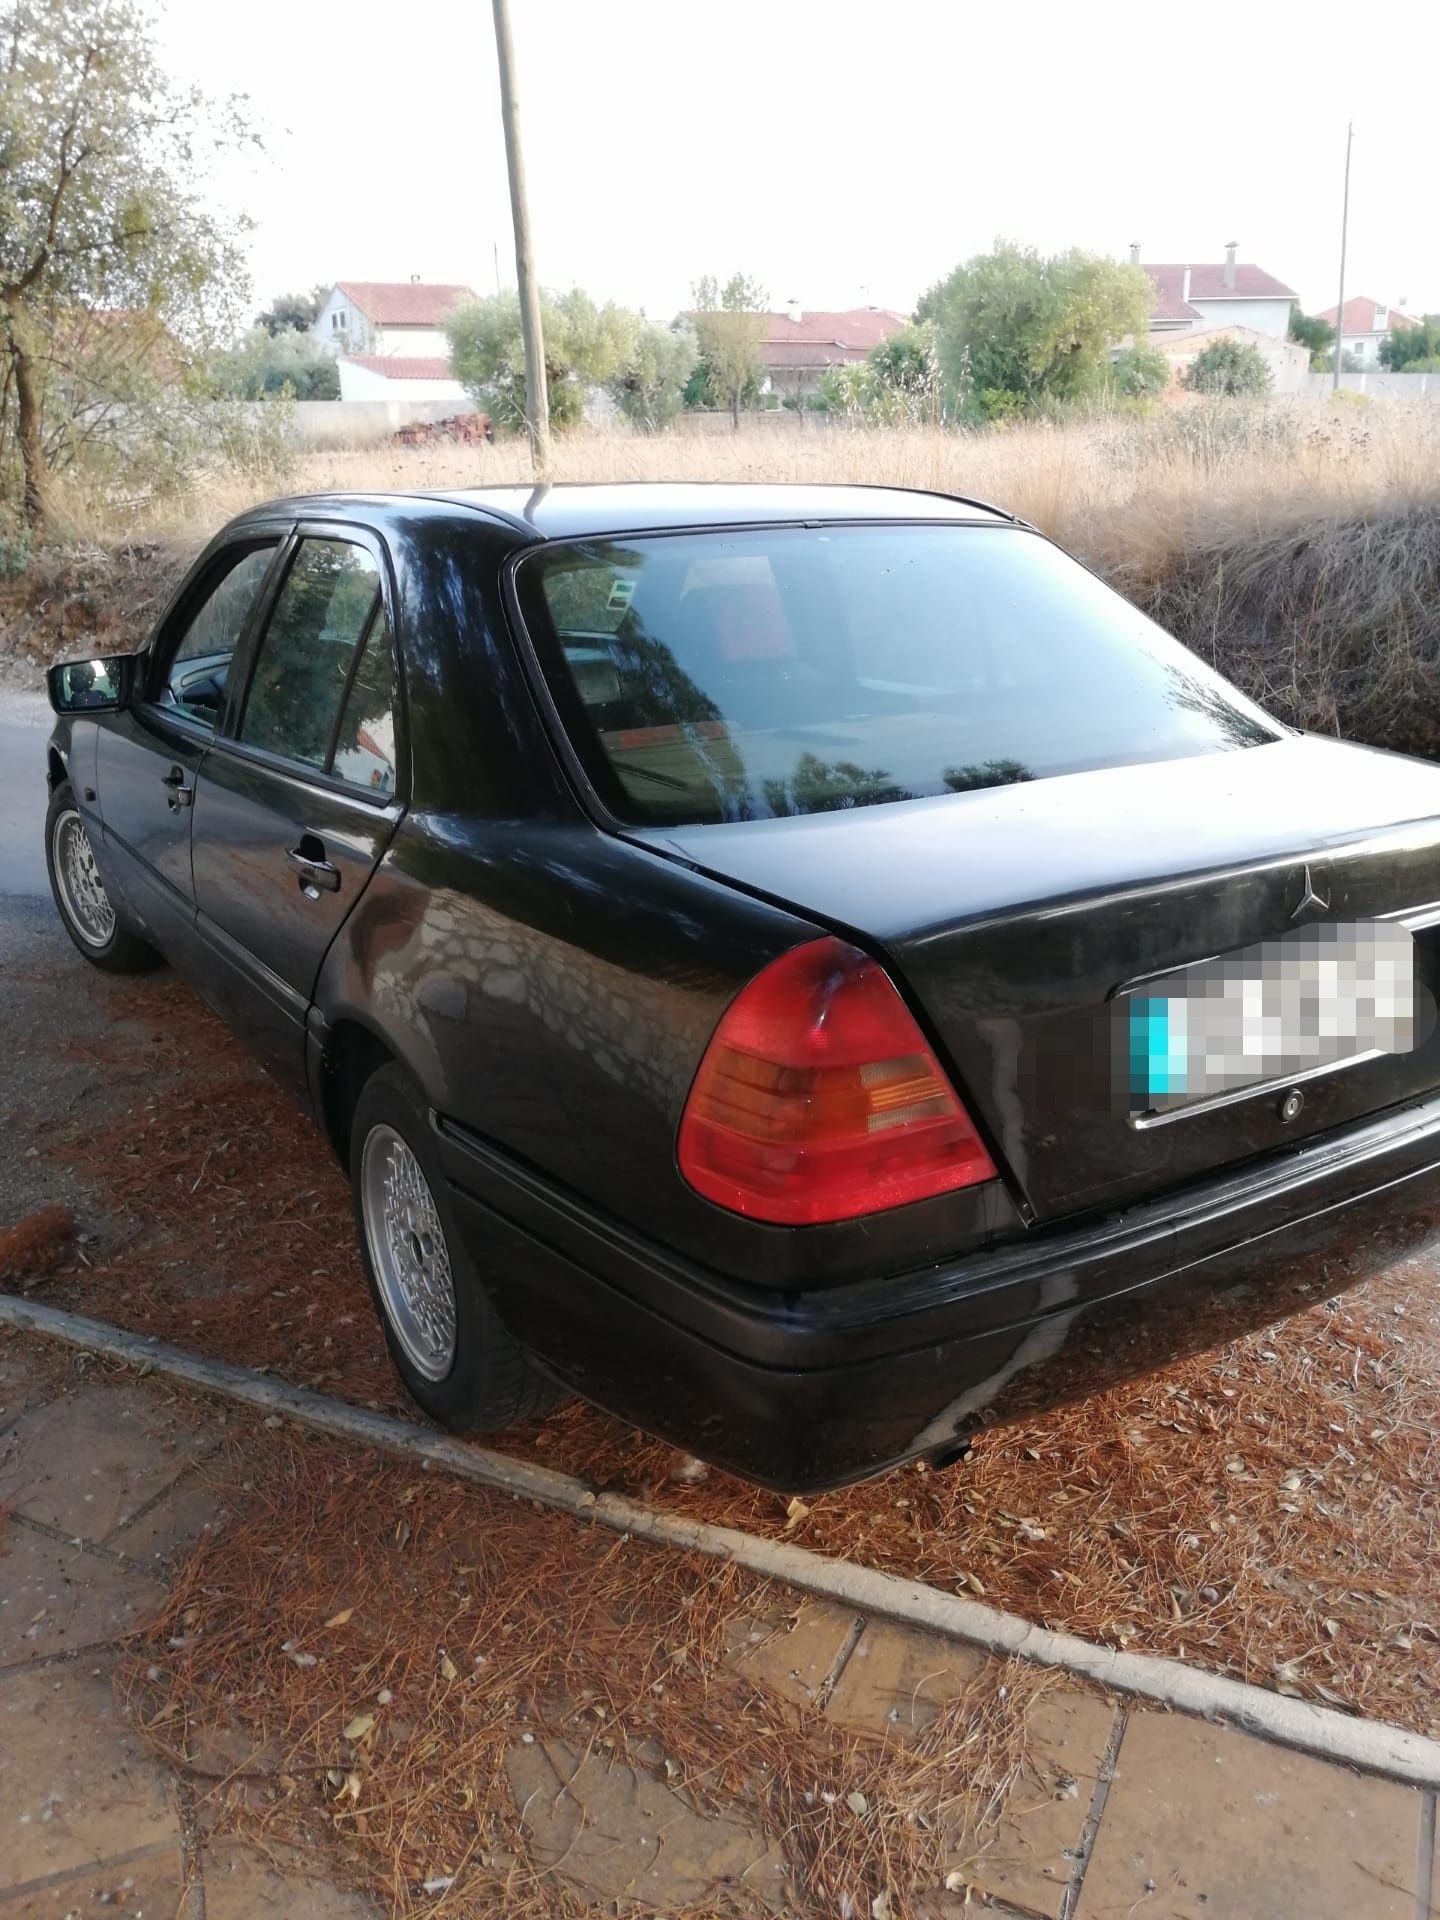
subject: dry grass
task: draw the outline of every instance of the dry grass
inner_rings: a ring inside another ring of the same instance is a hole
[[[1019,513],[1086,559],[1171,630],[1288,722],[1409,751],[1440,751],[1440,450],[1440,408],[1422,403],[1348,406],[1225,403],[972,434],[813,427],[654,437],[581,432],[556,443],[557,481],[670,479],[881,483],[977,495]],[[62,500],[66,521],[85,536],[77,550],[40,556],[23,577],[0,588],[0,657],[22,662],[29,674],[97,637],[102,649],[137,643],[184,560],[230,515],[275,491],[277,483],[228,474],[186,499],[119,505],[72,487]],[[529,481],[528,452],[517,443],[314,452],[297,457],[287,483],[297,491],[439,488]]]
[[[797,1526],[784,1500],[715,1471],[688,1482],[672,1449],[582,1404],[503,1436],[504,1449],[693,1514],[971,1593],[1045,1624],[1203,1665],[1440,1734],[1440,1443],[1431,1414],[1440,1390],[1440,1310],[1431,1263],[1414,1260],[1334,1301],[1319,1263],[1296,1281],[1314,1304],[1281,1327],[1070,1406],[982,1433],[967,1460],[943,1474],[916,1465],[812,1501]],[[98,1122],[84,1117],[40,1144],[79,1172],[104,1212],[128,1222],[46,1283],[55,1302],[366,1404],[407,1410],[384,1353],[359,1270],[347,1184],[312,1127],[183,986],[162,979],[100,984],[113,1031],[93,1055],[122,1111]]]
[[[1257,533],[1323,511],[1352,514],[1433,497],[1440,484],[1440,409],[1419,403],[1366,409],[1232,404],[973,433],[834,428],[783,431],[756,426],[734,434],[642,436],[582,431],[556,441],[555,481],[743,481],[887,484],[970,494],[996,502],[1114,570],[1192,551],[1201,532]],[[486,445],[318,451],[298,456],[289,482],[298,490],[453,487],[529,482],[529,454],[521,442]],[[70,518],[94,532],[196,543],[229,516],[274,491],[265,482],[216,478],[195,498],[120,512],[82,496],[69,503]]]
[[[506,1920],[567,1920],[597,1909],[535,1858],[508,1781],[506,1759],[526,1742],[562,1740],[573,1753],[653,1772],[694,1808],[738,1820],[784,1855],[789,1914],[867,1914],[883,1892],[896,1920],[935,1913],[947,1869],[981,1849],[1024,1759],[1026,1710],[1055,1677],[996,1662],[915,1739],[902,1745],[853,1739],[814,1710],[797,1714],[736,1675],[725,1659],[735,1617],[780,1619],[795,1599],[714,1562],[649,1549],[491,1495],[313,1440],[255,1430],[225,1473],[254,1489],[248,1511],[183,1566],[163,1614],[138,1642],[125,1679],[131,1711],[158,1747],[181,1768],[223,1740],[236,1770],[201,1799],[200,1814],[267,1846],[333,1847],[343,1874],[398,1914],[506,1915]],[[667,1915],[755,1914],[760,1905],[742,1884],[700,1904],[665,1901]],[[638,1888],[609,1911],[655,1912]]]

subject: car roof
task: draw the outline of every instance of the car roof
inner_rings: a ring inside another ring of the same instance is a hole
[[[351,494],[332,493],[269,503],[241,517],[246,520],[272,514],[383,508],[402,513],[407,506],[447,504],[495,517],[532,539],[553,540],[677,529],[783,522],[912,521],[1011,523],[1015,517],[998,508],[956,495],[893,487],[668,482],[664,483],[518,485],[436,491]]]

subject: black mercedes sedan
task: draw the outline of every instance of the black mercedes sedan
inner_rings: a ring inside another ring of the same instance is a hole
[[[462,1432],[498,1429],[569,1390],[744,1476],[789,1491],[833,1486],[911,1457],[953,1458],[973,1428],[1078,1395],[1315,1303],[1432,1234],[1440,1208],[1440,768],[1295,732],[1273,720],[1036,531],[975,501],[894,489],[662,485],[318,497],[276,502],[236,518],[201,555],[141,653],[53,668],[47,848],[57,908],[83,956],[116,971],[172,961],[312,1110],[349,1172],[368,1277],[396,1366],[424,1410]]]

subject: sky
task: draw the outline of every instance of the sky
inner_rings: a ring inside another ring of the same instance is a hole
[[[511,0],[537,271],[543,284],[636,306],[663,322],[687,305],[695,278],[741,270],[757,278],[778,308],[912,307],[926,288],[1000,235],[1051,253],[1069,246],[1156,262],[1221,261],[1226,242],[1296,290],[1308,312],[1335,304],[1346,121],[1355,122],[1346,290],[1418,312],[1440,310],[1440,228],[1427,204],[1434,152],[1433,62],[1326,29],[1321,16],[1269,1],[1184,8],[1099,9],[1041,0],[986,6],[963,0]],[[223,11],[210,0],[169,0],[157,27],[161,57],[174,74],[215,94],[247,94],[264,152],[210,172],[205,191],[255,222],[248,240],[256,300],[341,279],[462,281],[485,293],[515,278],[491,16],[486,0],[252,0]]]

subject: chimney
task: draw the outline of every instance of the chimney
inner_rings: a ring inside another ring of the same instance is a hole
[[[1188,303],[1190,299],[1191,285],[1191,269],[1188,265],[1183,268],[1181,297],[1182,303]]]
[[[1231,242],[1226,244],[1226,258],[1223,277],[1224,287],[1228,290],[1233,290],[1236,282],[1236,256],[1238,243]]]
[[[798,301],[791,297],[786,304],[786,310],[788,319],[798,325],[801,321],[801,312]]]
[[[421,283],[421,276],[418,274],[412,274],[410,277],[410,283],[417,285]]]
[[[1135,243],[1131,242],[1129,249],[1129,257],[1131,265],[1138,265],[1140,261],[1140,243]]]

